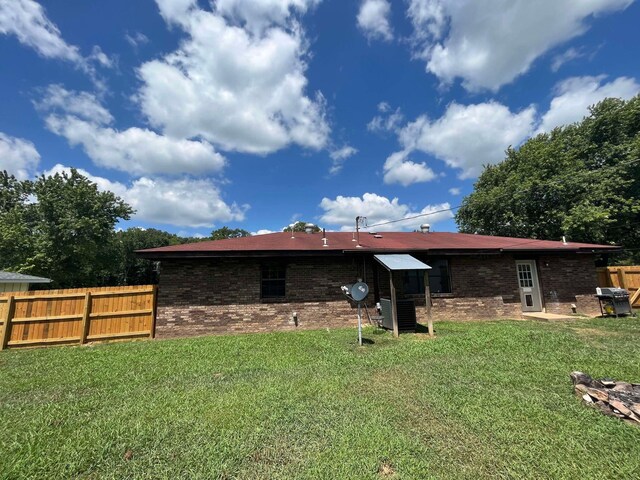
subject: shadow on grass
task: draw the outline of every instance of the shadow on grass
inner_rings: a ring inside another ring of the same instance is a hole
[[[416,333],[427,334],[429,333],[428,328],[427,326],[418,323],[416,326],[415,334]],[[436,331],[434,326],[434,328],[434,334]]]

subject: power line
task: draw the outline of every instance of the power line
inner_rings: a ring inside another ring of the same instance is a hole
[[[418,214],[414,216],[406,217],[401,219],[393,220],[385,222],[378,223],[364,227],[362,228],[368,228],[395,223],[403,221],[411,220],[413,219],[445,212],[452,211],[461,207],[462,205],[434,211],[422,214]]]
[[[362,228],[368,229],[369,228],[391,224],[406,221],[455,210],[460,208],[464,205],[457,205],[457,206],[425,213],[393,220],[372,224]],[[622,166],[631,165],[640,162],[640,158],[626,162],[622,162],[616,165],[611,165],[602,167],[596,170],[591,170],[580,173],[586,175],[596,173],[601,174],[604,169],[618,169]],[[551,185],[556,184],[562,181],[562,178],[557,178],[546,183],[546,185]],[[513,192],[505,192],[501,195],[498,195],[493,198],[499,198],[511,195]],[[571,175],[563,175],[567,178],[575,179],[578,174],[573,174]],[[538,185],[544,185],[543,183]]]

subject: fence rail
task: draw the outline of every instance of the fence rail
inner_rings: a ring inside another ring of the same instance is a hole
[[[147,337],[153,338],[155,331],[155,323],[157,288],[151,285],[142,286],[110,287],[2,293],[0,297],[0,349],[17,347],[75,343],[81,344],[91,341]]]
[[[633,306],[640,308],[640,266],[614,266],[610,267],[597,268],[598,282],[599,287],[615,287],[627,289],[631,293],[630,301]]]

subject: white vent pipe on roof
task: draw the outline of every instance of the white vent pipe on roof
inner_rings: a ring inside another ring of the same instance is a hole
[[[430,229],[430,225],[426,223],[424,225],[423,223],[420,227],[421,232],[427,234],[425,233],[429,233]]]

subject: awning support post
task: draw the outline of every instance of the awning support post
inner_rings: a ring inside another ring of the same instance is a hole
[[[426,311],[428,326],[428,332],[430,337],[434,337],[433,323],[432,316],[432,309],[429,280],[428,271],[429,270],[425,270],[424,273],[425,297],[426,305]]]
[[[397,314],[397,309],[396,292],[393,279],[393,271],[389,271],[390,281],[390,287],[391,305],[393,325],[393,333],[394,337],[398,337],[399,335],[398,323]]]

